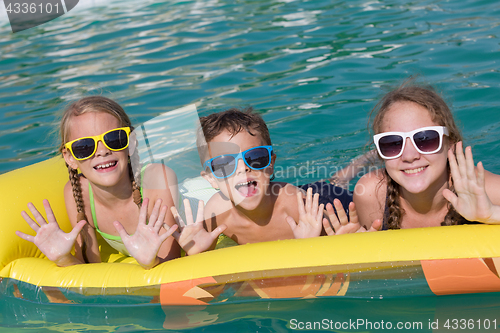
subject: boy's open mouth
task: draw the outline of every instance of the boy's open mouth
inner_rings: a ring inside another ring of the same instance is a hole
[[[95,166],[94,169],[99,170],[103,170],[114,167],[117,163],[117,161],[113,161],[111,162],[100,164]]]
[[[249,180],[249,181],[238,183],[235,187],[238,192],[242,195],[246,197],[254,195],[257,189],[257,181],[253,180]]]

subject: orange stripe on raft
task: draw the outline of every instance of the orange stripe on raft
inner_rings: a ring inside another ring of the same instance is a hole
[[[471,258],[469,259],[454,259],[432,260],[422,260],[421,265],[427,281],[430,288],[434,294],[439,295],[490,292],[496,292],[500,291],[500,278],[493,272],[489,268],[481,258]]]
[[[206,277],[191,280],[162,284],[160,288],[160,305],[207,305],[207,303],[198,299],[214,298],[197,286],[199,285],[217,283],[213,277]]]

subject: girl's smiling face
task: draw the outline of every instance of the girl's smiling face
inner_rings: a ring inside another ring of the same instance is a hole
[[[448,180],[447,163],[447,152],[449,148],[449,141],[447,136],[444,136],[441,150],[433,154],[420,154],[415,148],[409,137],[406,140],[405,147],[401,156],[395,159],[385,160],[385,166],[387,171],[391,178],[399,184],[404,190],[415,194],[424,192],[429,189],[433,188],[437,189],[442,187]],[[424,107],[416,103],[406,101],[402,102],[396,102],[392,104],[385,114],[381,126],[382,132],[407,132],[424,127],[441,125],[434,122],[431,118],[429,111]]]
[[[128,148],[120,151],[111,151],[99,140],[95,153],[90,158],[79,161],[74,158],[70,152],[64,149],[63,154],[67,164],[74,169],[78,168],[88,180],[94,184],[104,186],[114,186],[128,174]],[[99,135],[110,130],[121,127],[120,121],[111,114],[103,112],[88,112],[80,115],[72,117],[69,124],[69,135],[68,142],[79,138]]]

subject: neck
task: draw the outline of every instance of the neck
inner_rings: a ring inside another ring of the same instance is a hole
[[[119,202],[129,200],[132,196],[132,186],[130,178],[127,174],[125,178],[124,176],[119,182],[119,183],[111,187],[103,186],[92,183],[91,184],[94,196],[98,201],[106,206],[110,206],[114,205]]]

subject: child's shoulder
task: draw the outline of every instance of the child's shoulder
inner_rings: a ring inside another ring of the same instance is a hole
[[[384,169],[378,169],[366,174],[362,176],[356,184],[353,195],[353,199],[358,207],[369,204],[374,201],[381,202],[385,201],[385,198],[387,190],[387,183],[386,178],[384,175]]]
[[[277,202],[281,203],[286,202],[288,206],[289,204],[296,205],[297,199],[297,193],[305,193],[300,188],[289,183],[279,182],[272,182],[270,188],[271,194],[277,195]]]
[[[177,178],[175,172],[169,167],[163,164],[159,163],[151,163],[141,167],[140,173],[141,179],[141,183],[147,188],[156,188],[162,185],[171,185],[169,186],[177,185]],[[137,176],[138,171],[137,173],[134,169],[134,175]]]

